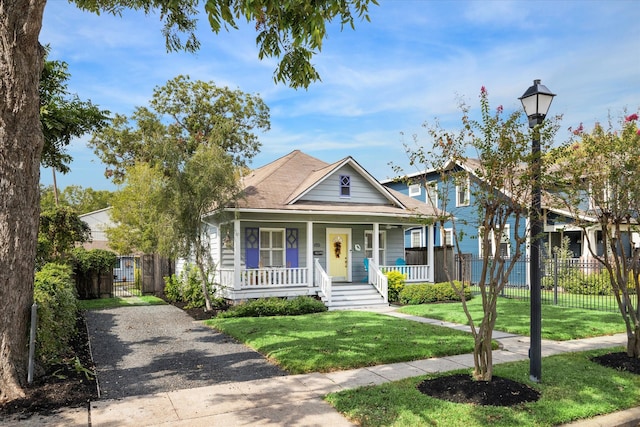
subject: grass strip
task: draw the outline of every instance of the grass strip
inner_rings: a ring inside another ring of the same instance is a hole
[[[264,355],[290,373],[326,372],[450,355],[472,353],[474,340],[470,334],[450,329],[392,317],[375,313],[355,311],[332,311],[298,316],[258,317],[211,319],[204,323],[237,339]]]
[[[120,298],[119,297],[84,300],[79,300],[79,305],[82,310],[95,310],[120,307],[129,306],[152,305],[162,305],[167,303],[160,298],[148,295],[147,296],[143,296]]]
[[[561,341],[620,333],[626,330],[620,314],[608,312],[542,305],[542,338]],[[503,298],[498,301],[497,308],[498,315],[495,326],[495,330],[526,336],[530,334],[530,302]],[[453,303],[427,304],[401,307],[400,312],[417,316],[442,320],[462,324],[469,324],[460,302]],[[474,321],[478,326],[483,314],[481,297],[477,296],[468,302],[468,307]]]
[[[588,359],[593,356],[613,351],[607,349],[576,353],[570,353],[544,358],[542,362],[542,380],[540,384],[530,383],[529,378],[529,361],[523,361],[494,365],[494,375],[508,378],[527,384],[541,392],[541,400],[512,407],[505,407],[457,404],[433,398],[419,392],[416,387],[422,380],[450,374],[446,373],[416,377],[377,386],[369,386],[330,394],[325,399],[353,422],[363,427],[386,426],[457,426],[464,427],[487,426],[497,427],[526,426],[552,426],[623,410],[640,405],[640,376],[602,366]],[[463,370],[457,373],[471,371]]]

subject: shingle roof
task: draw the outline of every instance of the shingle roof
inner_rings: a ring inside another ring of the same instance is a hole
[[[253,171],[242,180],[243,196],[238,201],[235,207],[239,209],[252,209],[299,211],[322,211],[335,213],[346,212],[350,214],[359,213],[370,215],[381,214],[395,214],[402,216],[418,214],[428,216],[436,215],[436,211],[426,204],[380,185],[373,186],[376,190],[382,192],[390,202],[386,204],[378,204],[343,202],[315,202],[296,199],[345,162],[352,159],[348,157],[337,162],[330,164],[299,151],[295,150],[283,157]],[[364,173],[378,185],[379,183],[363,169]]]

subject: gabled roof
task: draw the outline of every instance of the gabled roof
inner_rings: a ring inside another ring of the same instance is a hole
[[[253,171],[242,180],[243,195],[237,202],[234,208],[241,210],[296,211],[359,214],[375,215],[376,214],[406,216],[419,214],[431,216],[436,215],[436,211],[428,206],[400,193],[385,187],[379,182],[350,156],[331,164],[305,154],[297,149],[283,157]],[[383,196],[387,203],[356,203],[348,201],[319,201],[305,200],[305,197],[335,172],[348,165],[371,185],[372,190]]]
[[[456,166],[479,179],[478,172],[482,170],[482,164],[479,159],[473,158],[467,158],[463,161],[450,159],[444,167],[444,170],[450,170],[455,168]],[[542,207],[561,215],[569,217],[576,215],[569,212],[553,193],[542,190]],[[434,168],[416,172],[392,179],[382,181],[383,184],[393,183],[400,179],[412,181],[410,179],[436,173],[440,170]],[[577,216],[581,219],[588,221],[595,221],[593,217],[584,212],[578,212]],[[505,196],[513,198],[513,196],[507,188],[497,188],[498,191],[502,192]]]

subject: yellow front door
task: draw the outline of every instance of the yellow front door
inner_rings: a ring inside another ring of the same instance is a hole
[[[327,229],[327,256],[328,274],[333,277],[333,281],[351,281],[351,277],[349,269],[350,261],[350,243],[351,229]]]

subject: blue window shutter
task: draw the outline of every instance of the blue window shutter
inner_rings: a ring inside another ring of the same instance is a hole
[[[288,228],[286,230],[286,260],[288,268],[298,268],[298,229]]]
[[[247,227],[245,230],[245,262],[247,268],[259,268],[259,228],[251,228]]]

